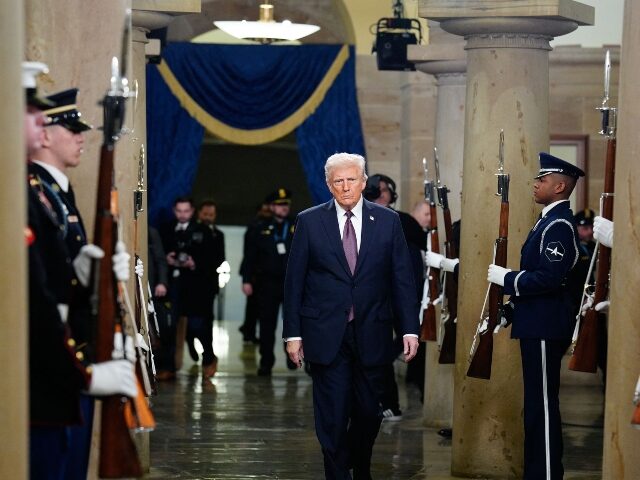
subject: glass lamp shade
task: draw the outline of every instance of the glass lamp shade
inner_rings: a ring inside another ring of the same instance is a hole
[[[276,40],[287,40],[291,41],[300,39],[318,31],[321,27],[314,25],[293,23],[287,20],[282,22],[268,21],[243,21],[215,21],[214,25],[228,34],[241,39],[254,39],[265,43]]]

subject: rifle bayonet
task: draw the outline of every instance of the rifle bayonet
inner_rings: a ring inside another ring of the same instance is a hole
[[[145,149],[144,144],[141,144],[138,159],[138,174],[137,187],[134,191],[134,219],[138,217],[140,213],[144,211],[143,204],[143,193],[146,191],[144,183],[145,167]]]
[[[604,93],[601,105],[602,106],[595,108],[600,111],[602,116],[600,134],[609,138],[615,138],[616,134],[616,128],[617,108],[609,106],[610,87],[611,69],[610,51],[608,49],[605,56],[604,79]]]
[[[424,197],[426,202],[432,206],[436,206],[436,200],[434,192],[434,185],[433,181],[429,180],[429,171],[426,157],[423,157],[422,164],[423,162],[424,178]]]
[[[436,188],[438,196],[438,201],[440,206],[445,210],[449,209],[448,200],[448,195],[447,195],[450,191],[447,186],[442,184],[441,181],[439,169],[439,159],[436,146],[434,149],[434,159],[436,175]]]
[[[506,174],[504,170],[504,131],[502,128],[500,132],[499,147],[499,157],[498,172],[495,174],[498,179],[498,183],[496,196],[502,196],[502,202],[508,202],[509,184],[509,174]]]

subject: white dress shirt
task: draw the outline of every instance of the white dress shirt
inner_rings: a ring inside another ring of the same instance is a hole
[[[69,180],[67,176],[60,170],[58,168],[46,163],[36,160],[32,160],[32,162],[42,167],[52,176],[63,192],[67,193],[69,189]]]

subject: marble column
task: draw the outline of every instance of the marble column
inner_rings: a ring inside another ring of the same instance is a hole
[[[466,378],[468,355],[485,297],[487,267],[492,261],[493,245],[498,233],[500,203],[495,194],[500,129],[505,133],[505,170],[511,175],[508,266],[518,268],[520,248],[538,212],[531,195],[533,176],[538,171],[537,153],[549,148],[549,71],[548,62],[549,42],[553,37],[573,31],[580,24],[593,23],[593,9],[574,2],[521,1],[486,2],[431,0],[420,0],[420,15],[440,22],[444,31],[465,37],[467,54],[467,83],[465,112],[461,256],[459,285],[457,353],[455,372],[452,455],[452,474],[460,476],[479,476],[493,478],[521,476],[523,463],[522,384],[519,345],[504,331],[495,336],[491,381]]]
[[[463,150],[464,121],[466,81],[466,56],[462,39],[441,31],[436,22],[429,22],[430,42],[428,46],[409,46],[408,58],[414,62],[417,70],[435,77],[437,88],[437,100],[435,134],[435,145],[438,149],[441,181],[450,189],[449,198],[452,221],[460,219],[462,182]],[[454,365],[442,365],[438,363],[439,351],[435,342],[428,342],[427,347],[423,420],[426,426],[440,428],[451,427],[453,413]],[[440,240],[444,243],[445,237],[441,209],[438,209],[438,223],[440,227]],[[430,170],[434,172],[433,156],[432,152],[426,152]],[[440,251],[444,251],[443,244]]]
[[[611,276],[608,365],[605,411],[603,478],[609,480],[640,478],[640,457],[638,453],[640,430],[631,427],[630,421],[633,410],[632,397],[640,371],[640,322],[637,299],[640,283],[640,273],[638,266],[640,259],[640,218],[638,209],[640,205],[640,139],[636,131],[640,120],[637,102],[640,97],[640,86],[637,80],[640,73],[640,58],[635,47],[640,41],[640,32],[637,27],[640,17],[640,4],[627,0],[625,6],[620,74],[619,109],[615,182],[614,221],[615,227]]]
[[[8,0],[0,3],[0,63],[3,67],[0,71],[0,99],[3,107],[0,111],[0,140],[3,174],[0,178],[0,202],[4,207],[0,212],[0,252],[0,292],[0,315],[2,319],[2,334],[0,338],[0,363],[2,370],[0,377],[0,389],[3,393],[3,404],[0,410],[0,429],[6,436],[0,451],[0,478],[28,478],[28,423],[29,413],[28,390],[28,377],[27,262],[24,227],[26,223],[26,165],[23,121],[25,109],[23,88],[21,82],[21,63],[23,56],[24,17],[22,0]]]

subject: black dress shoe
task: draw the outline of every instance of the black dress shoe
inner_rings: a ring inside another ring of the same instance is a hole
[[[271,369],[262,367],[260,367],[257,372],[258,377],[259,376],[270,377],[271,375]]]
[[[452,429],[450,428],[444,428],[442,429],[441,429],[437,432],[438,434],[439,435],[444,438],[452,438]]]

